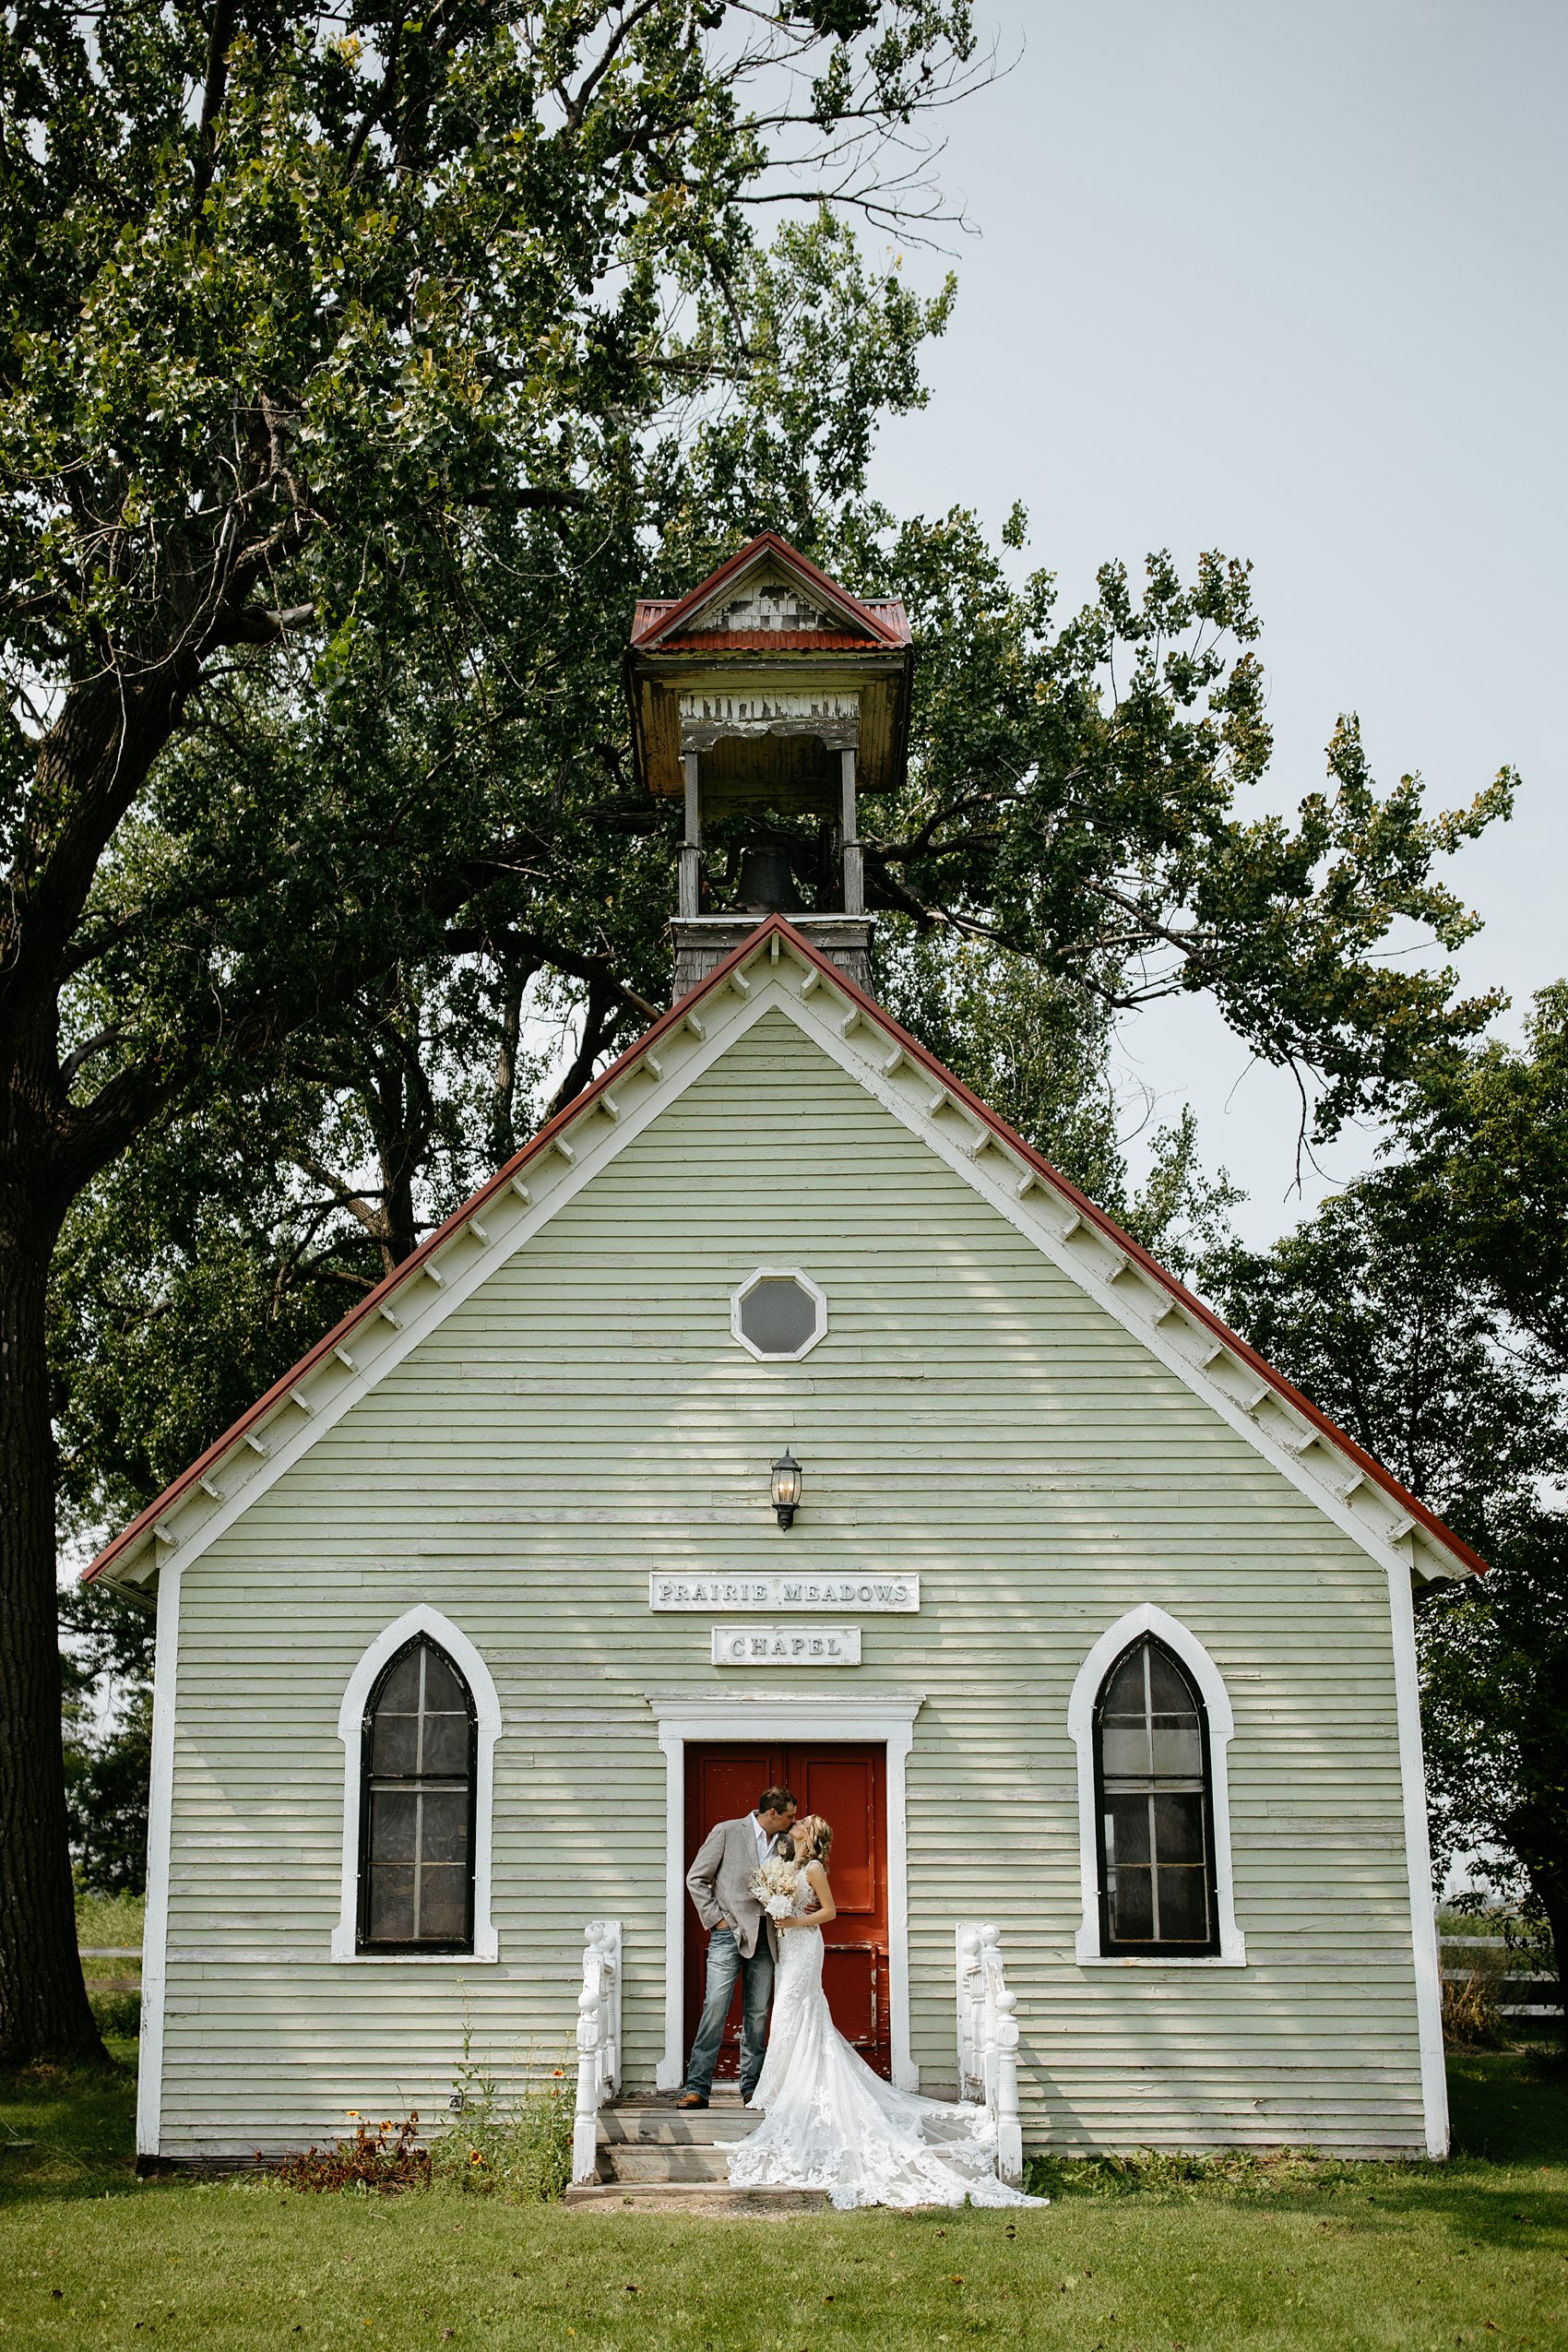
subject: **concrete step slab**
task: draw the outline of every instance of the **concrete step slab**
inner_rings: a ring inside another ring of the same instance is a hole
[[[741,2190],[712,2182],[616,2182],[576,2185],[564,2192],[566,2205],[608,2213],[622,2209],[677,2211],[727,2216],[753,2216],[775,2219],[786,2212],[822,2212],[829,2204],[825,2192],[773,2188]]]

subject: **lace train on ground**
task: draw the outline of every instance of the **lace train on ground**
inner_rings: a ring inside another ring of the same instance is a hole
[[[764,2069],[750,2106],[764,2115],[752,2135],[735,2144],[728,2161],[731,2186],[774,2186],[824,2190],[837,2207],[977,2204],[992,2206],[1041,2204],[997,2180],[995,2131],[983,2108],[935,2101],[897,2090],[872,2072],[833,2026],[822,1983],[823,1939],[818,1932],[797,1930],[782,1935],[770,2033]]]

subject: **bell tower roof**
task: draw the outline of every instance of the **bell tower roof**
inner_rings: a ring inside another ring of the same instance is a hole
[[[631,643],[636,652],[766,651],[773,654],[897,649],[911,645],[910,628],[901,599],[856,599],[780,537],[772,531],[760,534],[694,588],[679,599],[639,599],[636,604]]]

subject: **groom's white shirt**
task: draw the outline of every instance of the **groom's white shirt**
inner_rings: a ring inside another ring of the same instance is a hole
[[[773,1841],[757,1813],[754,1811],[751,1819],[756,1844],[759,1867],[768,1857]]]

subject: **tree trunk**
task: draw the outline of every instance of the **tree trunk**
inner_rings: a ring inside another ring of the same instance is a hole
[[[1568,1881],[1557,1874],[1538,1871],[1532,1873],[1534,1886],[1543,1907],[1553,1942],[1560,2025],[1564,2055],[1568,2057]]]
[[[65,1798],[55,1578],[54,1463],[45,1341],[47,1288],[55,1223],[24,1208],[8,1186],[12,1198],[0,1201],[0,1620],[6,1636],[0,1647],[0,2061],[17,2064],[39,2059],[103,2059],[104,2053],[86,1992],[77,1941]]]
[[[530,962],[504,968],[501,983],[497,1051],[491,1097],[490,1152],[493,1168],[500,1169],[517,1150],[515,1114],[522,1007],[527,988],[538,967]]]
[[[621,1016],[622,1007],[609,989],[597,982],[589,981],[582,1028],[576,1052],[550,1100],[545,1115],[547,1121],[574,1100],[592,1078],[597,1059],[608,1046]]]

